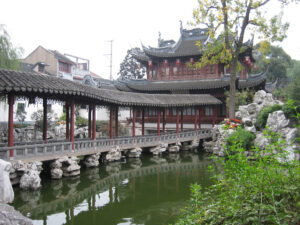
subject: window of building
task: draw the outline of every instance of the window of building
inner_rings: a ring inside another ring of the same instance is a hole
[[[218,115],[222,116],[223,117],[227,116],[226,115],[226,106],[227,105],[223,104],[217,108],[220,109],[218,111]]]
[[[169,76],[170,70],[170,68],[168,67],[166,67],[166,76]]]
[[[169,109],[166,109],[166,115],[170,115],[170,113]]]
[[[17,112],[25,112],[25,103],[18,103],[17,106]]]
[[[213,107],[211,106],[206,106],[205,109],[205,115],[208,116],[212,116],[213,114]]]
[[[175,108],[173,108],[173,114],[174,116],[177,115],[177,109]]]
[[[195,109],[196,108],[192,108],[192,115],[195,115],[196,114]]]
[[[206,68],[206,74],[214,74],[215,72],[215,66],[213,65],[207,65]]]
[[[178,72],[177,66],[175,67],[173,67],[173,71],[174,75],[177,75],[177,70]]]
[[[192,116],[192,109],[190,107],[186,109],[187,113],[186,114],[190,116],[191,114]]]
[[[63,72],[70,73],[70,65],[68,63],[60,62],[59,63],[59,71]]]
[[[44,73],[45,71],[45,65],[39,64],[38,65],[38,72]]]

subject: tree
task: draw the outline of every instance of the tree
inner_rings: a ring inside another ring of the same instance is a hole
[[[10,37],[6,30],[4,25],[2,24],[0,24],[0,68],[16,70],[19,70],[20,68],[20,64],[18,59],[20,58],[23,52],[23,49],[18,47],[14,47],[10,40]]]
[[[122,79],[141,79],[145,76],[146,72],[146,68],[143,66],[141,66],[139,62],[133,57],[132,52],[133,51],[140,51],[140,49],[138,48],[132,48],[127,51],[127,54],[124,60],[123,61],[120,65],[120,70],[118,74]]]
[[[198,1],[199,5],[193,12],[194,21],[193,25],[206,25],[208,28],[209,39],[208,43],[203,47],[199,41],[197,44],[203,52],[203,56],[196,66],[201,67],[207,64],[223,63],[226,66],[231,66],[230,85],[229,117],[235,117],[235,110],[236,74],[241,68],[241,64],[239,61],[239,56],[248,48],[244,45],[244,41],[246,34],[250,37],[256,35],[262,40],[260,50],[265,50],[269,45],[268,43],[276,41],[282,41],[286,36],[285,34],[289,25],[286,23],[282,23],[282,18],[283,12],[278,13],[268,20],[264,17],[268,6],[271,0],[205,0],[201,1]],[[294,1],[300,1],[298,0],[277,0],[284,6]]]
[[[295,61],[293,69],[290,72],[291,77],[292,81],[289,86],[288,88],[289,90],[289,97],[294,100],[297,105],[300,105],[300,63],[299,61]]]
[[[288,70],[290,68],[293,66],[293,61],[289,55],[280,47],[276,46],[270,46],[270,47],[266,52],[267,57],[263,60],[261,60],[257,63],[259,72],[260,71],[265,71],[268,67],[267,77],[269,81],[274,82],[277,80],[280,82],[282,79],[286,79]],[[259,44],[255,47],[259,48]]]

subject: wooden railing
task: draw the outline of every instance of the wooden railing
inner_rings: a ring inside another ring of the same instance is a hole
[[[72,149],[72,142],[63,141],[59,142],[40,144],[32,144],[28,143],[25,145],[21,145],[10,147],[6,146],[4,147],[0,147],[0,159],[8,160],[12,160],[10,157],[10,151],[13,151],[14,160],[23,159],[41,156],[46,156],[65,155],[76,152],[78,156],[79,155],[83,155],[92,154],[98,152],[107,152],[114,147],[119,146],[121,150],[128,149],[136,147],[147,147],[156,146],[162,143],[168,143],[166,144],[174,143],[177,141],[189,141],[195,139],[205,139],[211,137],[211,129],[202,129],[204,130],[192,131],[188,131],[180,132],[177,136],[177,133],[166,133],[159,136],[155,135],[149,135],[133,137],[121,137],[113,139],[106,138],[102,139],[90,140],[78,140],[74,142],[74,149]]]

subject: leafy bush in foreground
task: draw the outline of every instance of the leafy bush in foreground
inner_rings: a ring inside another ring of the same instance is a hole
[[[177,223],[178,225],[189,224],[239,224],[248,225],[257,224],[274,224],[283,225],[294,224],[292,225],[300,224],[300,164],[298,161],[288,162],[278,161],[279,156],[282,160],[285,156],[284,149],[286,146],[281,142],[276,142],[269,146],[264,152],[254,149],[254,155],[255,161],[249,161],[246,157],[243,148],[239,148],[236,144],[231,146],[231,150],[238,153],[230,156],[225,160],[220,160],[224,168],[224,173],[214,177],[214,184],[205,190],[196,184],[191,187],[192,196],[190,204],[184,211],[182,216]],[[273,154],[274,148],[279,152],[277,155]]]

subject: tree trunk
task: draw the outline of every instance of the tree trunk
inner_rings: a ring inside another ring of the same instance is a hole
[[[230,86],[229,103],[229,117],[231,118],[235,118],[235,100],[236,86],[236,82],[237,64],[237,58],[234,58],[233,60],[231,73],[230,78]]]

